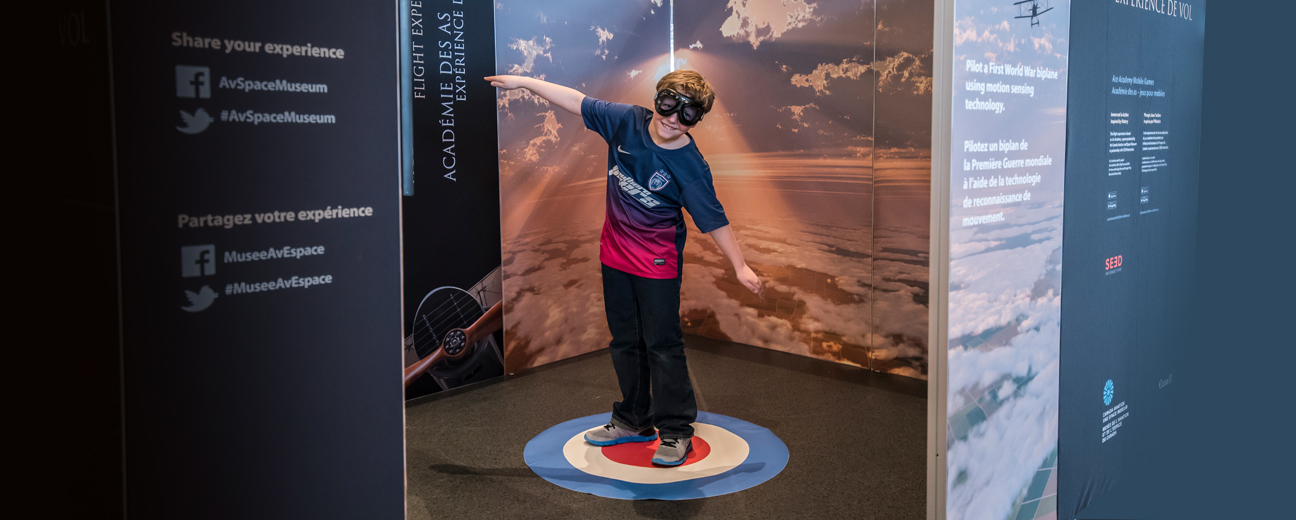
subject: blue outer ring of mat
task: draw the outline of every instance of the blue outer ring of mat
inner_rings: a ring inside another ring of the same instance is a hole
[[[717,496],[744,490],[760,484],[772,478],[784,469],[789,459],[789,452],[785,444],[769,430],[751,423],[722,415],[699,412],[697,421],[726,429],[745,440],[749,446],[749,454],[741,464],[723,473],[708,477],[662,484],[648,484],[634,483],[585,473],[570,464],[563,453],[563,447],[574,435],[609,422],[611,413],[593,415],[568,421],[550,428],[528,442],[524,451],[524,458],[527,464],[537,475],[558,486],[603,497],[630,500],[652,499],[663,500],[683,500]]]

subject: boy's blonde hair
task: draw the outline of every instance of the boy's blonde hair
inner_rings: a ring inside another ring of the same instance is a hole
[[[656,86],[656,91],[659,92],[664,89],[669,88],[691,99],[699,105],[704,114],[710,111],[714,103],[715,93],[707,81],[698,73],[692,70],[677,70],[667,74],[660,79]]]

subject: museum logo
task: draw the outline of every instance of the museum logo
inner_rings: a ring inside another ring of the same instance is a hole
[[[206,99],[211,97],[210,92],[211,84],[209,67],[176,65],[176,95],[180,98],[199,98]]]
[[[214,120],[204,109],[200,108],[191,114],[183,110],[179,111],[184,126],[177,126],[176,129],[182,133],[191,135],[199,133],[207,129]]]
[[[203,285],[198,292],[186,290],[184,292],[189,305],[180,307],[183,310],[193,313],[200,312],[208,308],[219,295],[207,285]]]
[[[209,244],[205,245],[186,246],[181,248],[181,257],[182,277],[192,277],[214,275],[215,271],[216,256],[214,245]]]
[[[1114,274],[1121,271],[1123,264],[1123,255],[1116,255],[1105,260],[1105,267],[1106,275]]]

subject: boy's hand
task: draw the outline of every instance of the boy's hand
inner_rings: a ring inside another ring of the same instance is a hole
[[[742,267],[736,270],[738,281],[744,286],[763,299],[763,285],[758,277],[750,267],[745,264]]]
[[[520,76],[508,75],[498,75],[484,78],[485,80],[490,81],[492,86],[508,90],[516,89],[521,87],[521,82],[524,78]]]

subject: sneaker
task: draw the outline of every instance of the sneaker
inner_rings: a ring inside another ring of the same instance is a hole
[[[591,430],[585,433],[584,438],[589,443],[599,446],[608,446],[632,442],[647,442],[657,439],[657,434],[654,428],[650,427],[640,432],[631,431],[610,423],[602,427]]]
[[[660,465],[671,466],[677,466],[682,464],[686,461],[688,453],[692,450],[691,439],[687,438],[680,439],[663,439],[661,442],[652,459],[652,463]]]

